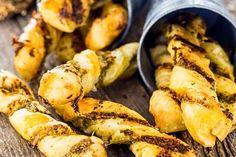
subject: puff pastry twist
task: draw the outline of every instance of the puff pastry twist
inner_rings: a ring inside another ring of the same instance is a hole
[[[8,116],[11,124],[22,137],[26,140],[32,145],[37,147],[45,156],[50,157],[105,157],[107,156],[103,141],[96,137],[90,137],[76,134],[67,124],[62,122],[58,121],[51,117],[50,112],[39,103],[34,97],[32,92],[26,84],[18,78],[10,73],[5,71],[0,71],[0,111]]]

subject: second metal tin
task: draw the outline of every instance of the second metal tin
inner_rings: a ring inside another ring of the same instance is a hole
[[[236,26],[232,18],[223,4],[221,0],[153,0],[152,3],[151,8],[147,17],[142,36],[140,40],[140,46],[137,58],[139,71],[144,82],[148,89],[151,93],[155,89],[154,72],[155,68],[151,62],[149,54],[149,49],[154,46],[154,40],[159,36],[164,24],[167,23],[174,18],[176,18],[177,14],[181,12],[187,12],[195,13],[201,16],[206,22],[208,30],[207,35],[213,38],[219,42],[222,46],[230,50],[235,54],[236,48]],[[236,55],[231,56],[231,61],[236,64]]]

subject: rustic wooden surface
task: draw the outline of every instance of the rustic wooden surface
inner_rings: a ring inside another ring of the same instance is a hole
[[[151,116],[148,112],[148,108],[149,96],[145,88],[142,83],[138,74],[136,74],[133,78],[123,81],[118,81],[112,85],[108,87],[99,90],[95,93],[91,93],[90,95],[96,98],[110,100],[124,104],[140,113],[152,123],[154,122]],[[39,157],[43,155],[36,149],[31,147],[25,140],[21,138],[18,134],[11,126],[6,116],[0,113],[0,157]],[[0,23],[0,69],[4,69],[13,72],[15,72],[12,65],[13,51],[11,45],[11,35],[14,34],[18,35],[22,32],[22,28],[26,25],[30,15],[26,17],[16,17],[7,21]],[[231,133],[226,139],[222,142],[217,141],[215,148],[204,148],[195,142],[193,140],[187,132],[182,132],[175,135],[182,139],[192,146],[196,151],[197,155],[200,157],[214,157],[236,157],[236,132]],[[132,153],[129,151],[127,146],[108,146],[108,153],[110,157],[133,157]],[[128,40],[137,40],[141,33],[142,24],[138,24],[140,25],[135,25],[135,27],[131,32],[131,38]],[[236,20],[236,0],[226,0],[225,2],[227,7],[231,12]],[[53,57],[51,55],[47,60],[42,73],[56,65]],[[33,81],[30,84],[34,91],[37,91],[38,83],[39,78]],[[144,21],[139,19],[138,21]]]

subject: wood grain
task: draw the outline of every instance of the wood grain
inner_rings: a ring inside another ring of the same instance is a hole
[[[89,95],[97,98],[115,101],[124,104],[130,108],[138,112],[148,119],[150,123],[154,123],[152,117],[148,112],[149,96],[138,74],[130,79],[126,80],[122,80],[118,81],[110,86],[100,89],[96,92],[90,93]],[[21,138],[18,134],[10,125],[8,119],[4,114],[0,114],[0,157],[39,157],[43,155],[37,150],[31,147],[26,141]],[[22,31],[23,27],[26,25],[30,15],[26,17],[16,17],[12,19],[0,23],[0,69],[8,70],[15,73],[13,66],[12,67],[13,51],[11,45],[11,35],[14,34],[19,35]],[[197,156],[202,157],[236,157],[236,132],[231,133],[226,139],[222,142],[217,141],[215,148],[204,148],[195,142],[187,132],[182,132],[174,135],[184,140],[196,150]],[[127,146],[123,145],[114,145],[107,148],[109,157],[133,157],[132,153],[129,151]],[[41,73],[38,78],[37,78],[30,83],[30,85],[34,90],[35,94],[38,87],[38,82],[42,74],[47,70],[59,64],[55,60],[54,55],[47,57],[46,62]],[[137,41],[141,34],[144,16],[138,16],[141,18],[134,21],[138,21],[131,30],[129,37],[126,41]],[[226,5],[234,16],[236,21],[236,0],[225,0]],[[143,9],[142,14],[144,15],[147,9]],[[55,115],[56,119],[59,117]]]

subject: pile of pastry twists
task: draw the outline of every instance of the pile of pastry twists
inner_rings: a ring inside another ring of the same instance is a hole
[[[65,62],[72,59],[75,54],[87,49],[96,50],[96,51],[105,49],[120,35],[125,28],[128,20],[127,10],[122,5],[114,3],[110,0],[41,0],[38,6],[38,13],[34,12],[29,23],[25,28],[23,33],[18,38],[14,37],[13,40],[13,46],[15,50],[14,65],[16,70],[24,80],[29,81],[33,79],[41,69],[44,60],[47,54],[53,52],[56,54],[61,61]]]
[[[158,156],[185,157],[194,157],[195,155],[193,150],[185,143],[175,137],[166,134],[160,133],[157,129],[150,125],[146,119],[136,112],[120,104],[109,101],[98,100],[91,98],[80,98],[83,100],[78,100],[71,104],[64,104],[63,102],[59,104],[50,104],[55,108],[56,112],[64,118],[64,120],[71,122],[76,127],[88,134],[94,134],[103,139],[108,144],[125,144],[130,146],[130,149],[136,157],[154,157]],[[79,156],[90,157],[107,156],[106,152],[103,146],[103,141],[94,136],[90,137],[76,134],[67,124],[58,121],[52,118],[47,110],[35,100],[31,90],[29,88],[25,83],[15,76],[7,72],[3,71],[0,74],[0,86],[1,90],[0,95],[0,111],[8,115],[12,125],[21,136],[35,146],[47,157],[63,157],[68,156],[75,157]],[[58,93],[68,92],[63,83],[61,89],[56,92]],[[68,68],[68,73],[64,73],[70,77],[69,73],[76,73],[76,71],[72,71]],[[55,99],[59,98],[53,93],[47,92],[51,97],[56,96]],[[55,77],[53,81],[59,80],[61,79]],[[41,82],[42,86],[44,86],[44,82]],[[48,98],[45,96],[41,98]]]
[[[207,30],[206,25],[201,17],[197,16],[193,16],[178,23],[168,25],[164,31],[164,35],[168,44],[159,44],[151,50],[151,54],[153,62],[157,67],[155,71],[156,87],[157,85],[158,90],[154,91],[150,101],[150,111],[154,117],[156,122],[156,126],[164,133],[169,133],[186,130],[187,129],[195,141],[196,141],[205,147],[211,147],[215,145],[216,137],[221,141],[235,128],[235,113],[236,109],[235,100],[235,88],[233,68],[230,62],[228,55],[220,45],[220,44],[205,35]]]
[[[66,123],[58,121],[51,116],[49,111],[40,104],[34,97],[30,88],[21,80],[12,74],[5,71],[0,71],[0,112],[7,115],[13,128],[26,140],[32,145],[37,147],[46,157],[106,157],[107,155],[106,151],[104,147],[104,142],[100,139],[96,137],[92,136],[91,137],[83,135],[80,135],[73,131]]]

